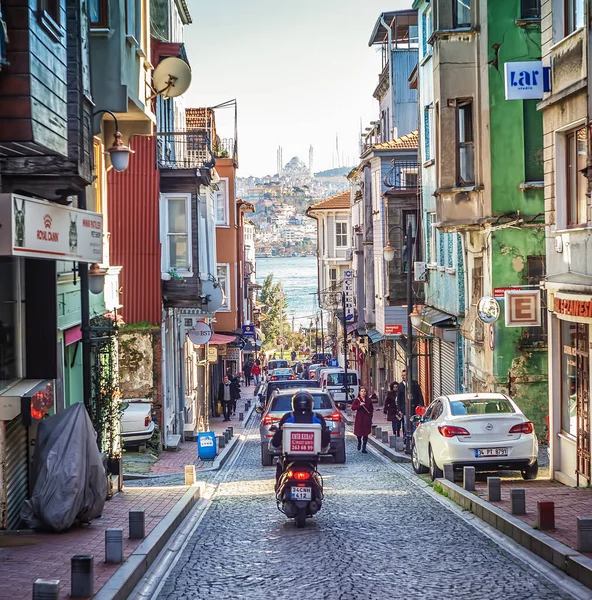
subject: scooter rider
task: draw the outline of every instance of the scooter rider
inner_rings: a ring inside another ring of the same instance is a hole
[[[320,424],[322,427],[321,442],[321,446],[325,448],[330,445],[330,432],[323,417],[319,414],[313,411],[314,405],[314,400],[312,395],[306,391],[297,391],[292,398],[292,412],[286,413],[281,419],[272,439],[272,446],[276,448],[281,448],[282,444],[283,425],[286,423],[293,423]],[[284,463],[283,456],[280,456],[277,466],[276,475],[276,482],[284,471]]]

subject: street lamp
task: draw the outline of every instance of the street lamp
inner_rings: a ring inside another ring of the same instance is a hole
[[[407,347],[406,351],[407,355],[407,375],[405,385],[405,410],[406,418],[405,453],[411,454],[411,439],[413,431],[411,420],[411,416],[413,381],[413,329],[421,326],[422,315],[415,310],[413,304],[413,294],[412,285],[413,281],[412,266],[412,260],[414,253],[414,243],[412,225],[413,224],[409,223],[406,234],[405,242],[407,265]],[[397,225],[390,227],[387,236],[387,243],[383,250],[383,257],[386,262],[391,262],[394,258],[395,251],[390,242],[390,234],[394,229],[398,229],[405,233],[404,229]]]
[[[114,113],[108,110],[99,110],[92,115],[94,116],[107,113],[113,117],[115,124],[114,144],[106,150],[109,155],[111,163],[115,171],[120,172],[127,170],[129,165],[130,155],[135,152],[127,146],[124,145],[122,141],[122,135],[119,131],[118,122]]]

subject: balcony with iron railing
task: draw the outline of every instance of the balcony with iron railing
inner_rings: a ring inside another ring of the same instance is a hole
[[[213,139],[209,130],[196,130],[194,131],[180,131],[160,132],[156,133],[157,143],[157,168],[162,169],[194,169],[214,166],[216,159],[231,158],[236,159],[236,146],[234,138],[221,138],[217,136]]]
[[[399,161],[393,160],[391,169],[387,173],[384,178],[384,185],[394,191],[409,192],[413,192],[417,191],[419,183],[419,163],[415,161]]]

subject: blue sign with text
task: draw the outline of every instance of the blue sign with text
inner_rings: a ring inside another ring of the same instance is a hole
[[[242,335],[246,337],[254,337],[255,335],[255,326],[253,325],[243,325],[242,328]]]

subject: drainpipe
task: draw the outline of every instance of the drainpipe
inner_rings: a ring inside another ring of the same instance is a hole
[[[395,135],[394,134],[395,104],[393,81],[392,49],[392,31],[390,26],[386,22],[383,15],[381,15],[380,20],[383,27],[387,30],[388,42],[388,55],[389,77],[389,83],[391,98],[391,136],[393,136],[388,139],[394,139]]]
[[[179,378],[178,395],[177,418],[178,433],[181,435],[181,442],[184,442],[184,409],[185,405],[184,398],[185,391],[184,386],[184,368],[185,364],[184,347],[184,336],[182,336],[181,327],[181,318],[177,309],[174,309],[174,321],[177,334],[177,355],[179,362]]]

